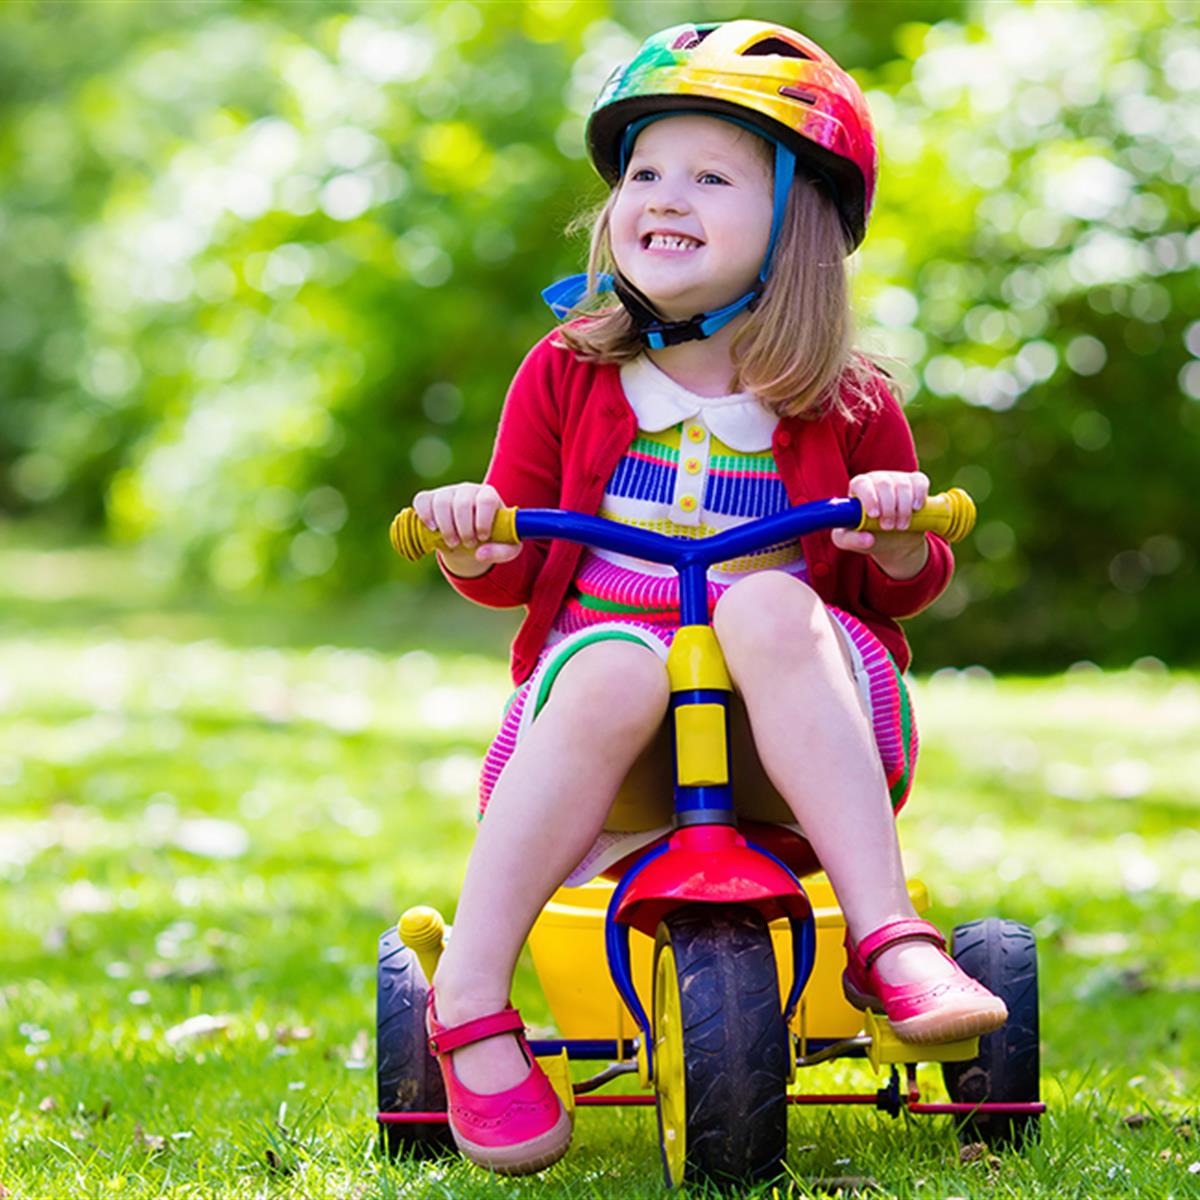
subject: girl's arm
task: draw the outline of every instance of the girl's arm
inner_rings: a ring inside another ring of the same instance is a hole
[[[864,575],[862,598],[867,606],[882,615],[897,618],[912,616],[932,603],[947,586],[953,573],[953,555],[947,542],[937,534],[925,533],[924,538],[924,564],[919,565],[922,549],[918,542],[914,551],[907,534],[903,549],[887,550],[877,559],[869,554]],[[862,421],[857,441],[852,444],[846,461],[851,478],[878,472],[898,472],[913,476],[920,472],[911,430],[898,401],[880,378],[877,386],[881,407]],[[899,575],[915,572],[902,579],[888,572],[888,566]],[[859,485],[855,493],[876,490]],[[914,479],[913,488],[920,493],[919,482]]]
[[[555,356],[558,352],[544,338],[527,356],[516,373],[503,406],[493,452],[484,482],[494,488],[505,505],[523,507],[557,507],[560,501],[561,461],[558,408],[555,402]],[[547,554],[545,543],[527,542],[512,561],[494,563],[481,574],[471,577],[457,576],[441,562],[443,573],[454,589],[469,600],[493,607],[516,607],[527,603]]]

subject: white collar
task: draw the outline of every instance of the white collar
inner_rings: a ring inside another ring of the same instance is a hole
[[[743,453],[760,452],[770,449],[778,417],[765,408],[753,393],[745,392],[716,397],[697,396],[679,384],[658,368],[643,354],[620,367],[620,380],[627,399],[637,418],[639,429],[646,432],[659,432],[688,419],[697,418],[721,441],[733,449]]]

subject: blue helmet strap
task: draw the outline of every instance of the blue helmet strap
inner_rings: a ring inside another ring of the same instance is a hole
[[[770,139],[775,147],[772,224],[767,247],[756,284],[746,294],[722,308],[697,314],[686,320],[668,322],[657,312],[651,301],[618,272],[596,277],[597,290],[613,290],[632,318],[644,343],[654,349],[709,337],[745,309],[752,311],[761,295],[770,271],[796,169],[796,157],[790,149],[774,139]],[[588,275],[576,275],[555,283],[543,291],[543,297],[557,317],[564,318],[588,294]],[[684,113],[665,112],[652,115],[631,123],[624,132],[619,164],[623,176],[635,138],[652,121]],[[759,127],[734,117],[721,114],[704,114],[718,116],[763,137],[767,136]]]

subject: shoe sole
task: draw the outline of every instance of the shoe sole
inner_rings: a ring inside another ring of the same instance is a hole
[[[1002,1005],[998,1008],[991,1006],[987,1008],[965,1010],[958,1015],[947,1016],[943,1013],[935,1013],[914,1017],[904,1021],[892,1022],[892,1029],[900,1040],[914,1044],[935,1044],[962,1040],[983,1035],[994,1031],[1004,1025],[1008,1017],[1007,1008]]]
[[[521,1175],[535,1173],[552,1165],[564,1155],[570,1144],[573,1130],[571,1119],[564,1109],[553,1127],[543,1134],[515,1145],[498,1147],[481,1145],[461,1136],[451,1123],[450,1128],[456,1145],[465,1158],[477,1165],[504,1175]]]
[[[914,1044],[935,1044],[963,1040],[992,1032],[1001,1027],[1008,1018],[1008,1010],[1002,1001],[998,1005],[969,1009],[947,1016],[942,1011],[890,1023],[892,1030],[900,1040]],[[843,980],[843,993],[848,1003],[861,1011],[869,1010],[887,1016],[882,1004],[876,997],[859,991]]]

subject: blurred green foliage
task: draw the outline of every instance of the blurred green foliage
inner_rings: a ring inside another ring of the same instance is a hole
[[[571,218],[603,196],[580,150],[585,113],[604,76],[651,30],[686,19],[774,16],[807,31],[857,72],[868,92],[883,146],[883,184],[855,279],[865,346],[889,357],[906,390],[924,464],[938,486],[966,485],[981,503],[981,522],[950,592],[915,627],[921,665],[972,661],[1040,669],[1084,658],[1113,663],[1148,655],[1195,662],[1196,508],[1187,480],[1200,475],[1200,25],[1187,0],[1132,3],[775,3],[531,0],[525,3],[10,3],[0,15],[0,511],[136,538],[167,566],[240,594],[272,586],[361,591],[393,576],[382,535],[390,514],[421,487],[482,473],[506,383],[524,351],[550,326],[538,289],[579,266],[585,247],[560,233]]]

